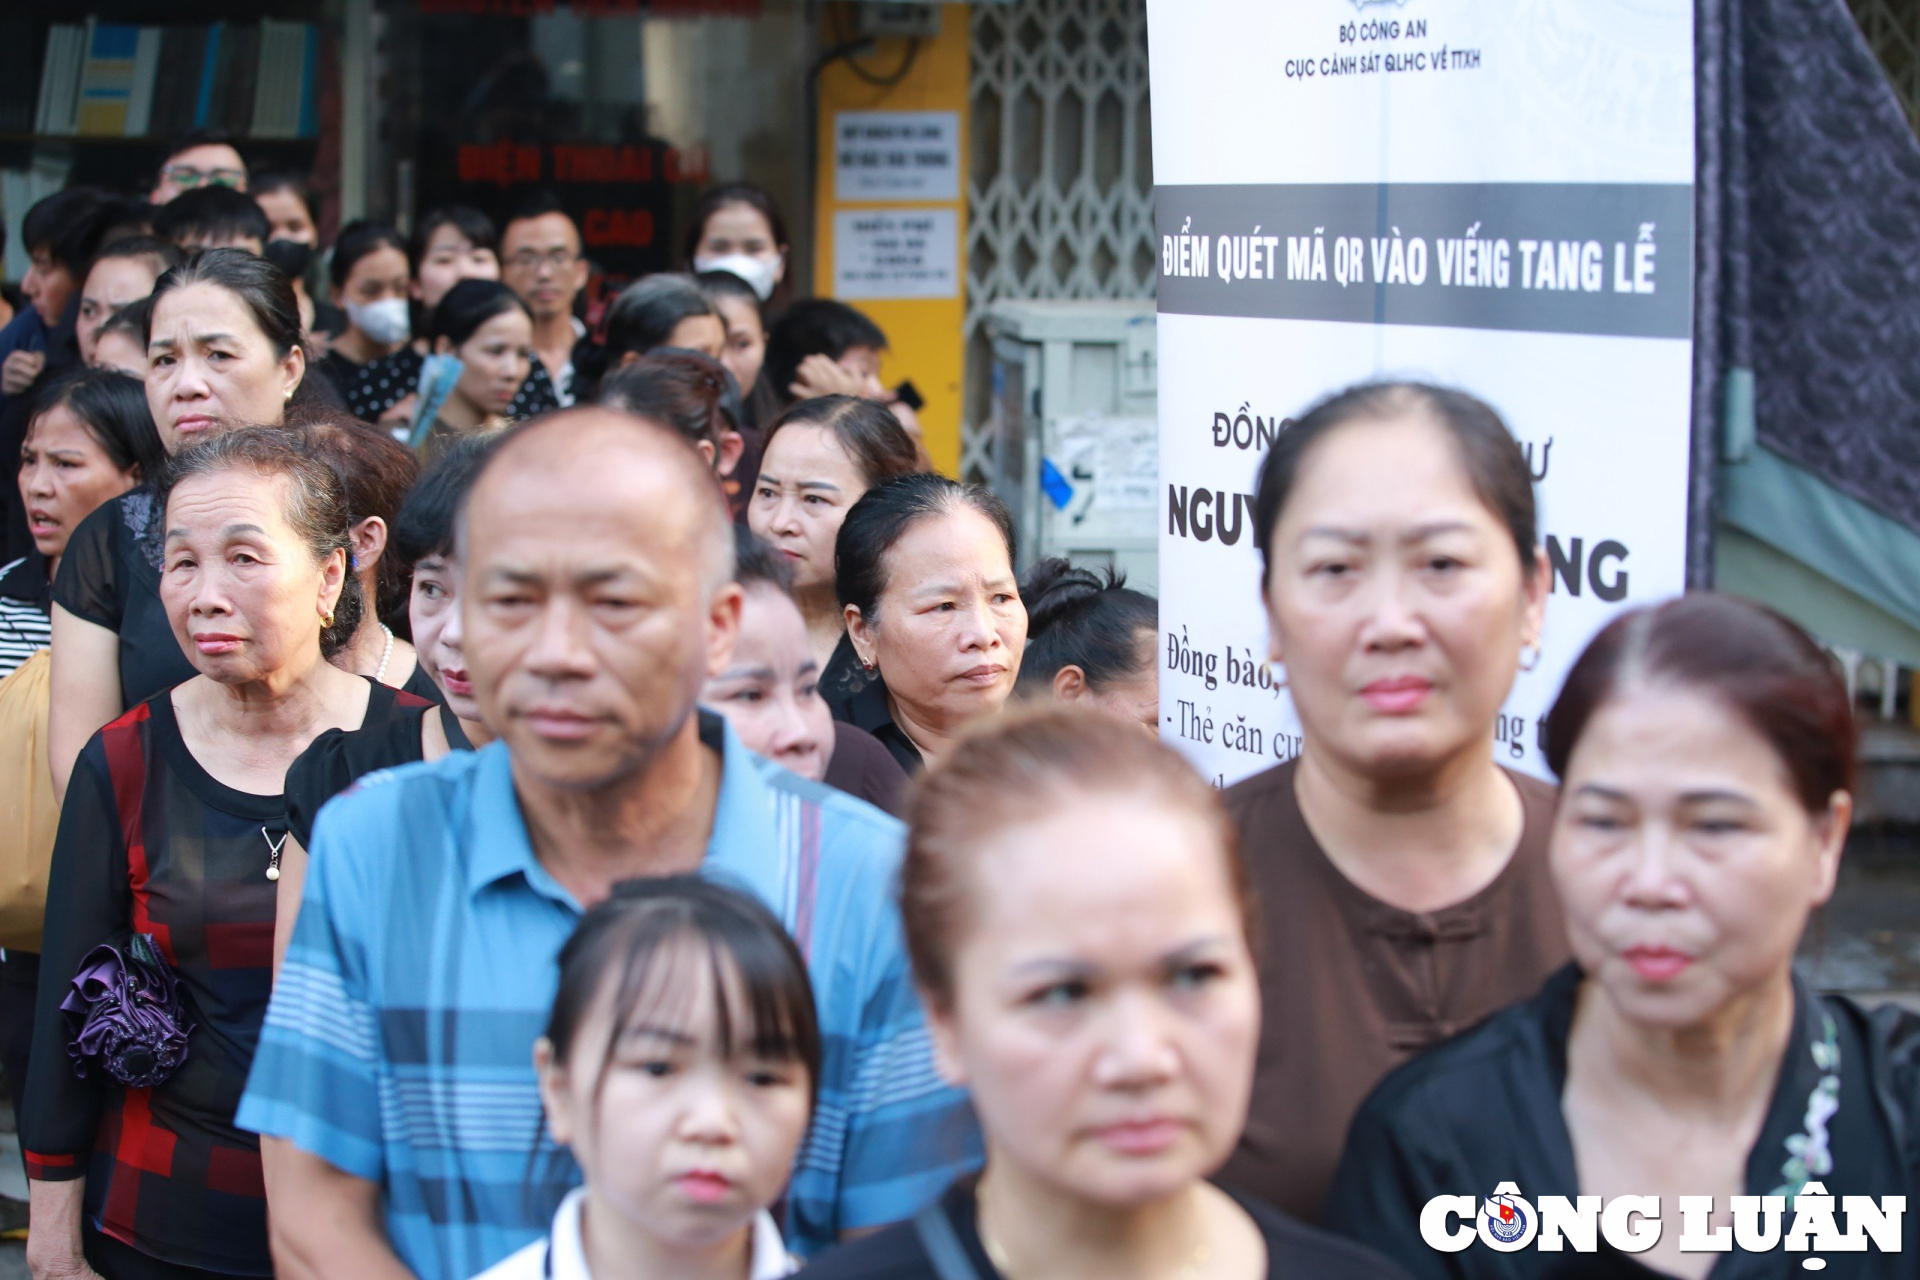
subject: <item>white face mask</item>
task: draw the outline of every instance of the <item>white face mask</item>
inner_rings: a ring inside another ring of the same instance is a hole
[[[377,343],[390,346],[406,341],[410,335],[410,314],[408,301],[403,298],[390,298],[369,304],[345,303],[344,308],[352,324]]]
[[[734,274],[749,285],[763,303],[769,298],[777,282],[779,272],[783,264],[783,257],[778,254],[763,258],[739,253],[716,257],[695,257],[693,266],[697,272],[722,271]]]

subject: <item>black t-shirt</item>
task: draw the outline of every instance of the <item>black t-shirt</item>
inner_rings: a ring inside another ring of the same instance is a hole
[[[424,715],[441,713],[443,730],[454,750],[472,749],[455,716],[443,707],[424,703],[398,691],[394,713],[377,723],[370,714],[367,726],[357,730],[330,730],[317,737],[288,770],[285,785],[287,822],[294,839],[305,849],[311,846],[313,824],[322,806],[366,774],[423,760],[422,736]]]
[[[112,631],[120,638],[118,657],[122,706],[131,707],[198,674],[173,634],[159,595],[161,556],[155,525],[158,521],[153,488],[144,486],[102,504],[77,526],[61,559],[53,589],[53,601],[74,616]]]
[[[1541,1196],[1576,1197],[1583,1191],[1562,1106],[1567,1074],[1566,1051],[1582,980],[1578,966],[1568,964],[1534,995],[1389,1073],[1356,1115],[1326,1205],[1327,1226],[1374,1246],[1424,1280],[1565,1280],[1598,1276],[1621,1280],[1664,1275],[1600,1242],[1597,1253],[1547,1252],[1534,1247],[1498,1253],[1476,1239],[1463,1252],[1439,1252],[1425,1244],[1419,1224],[1424,1206],[1437,1195],[1488,1196],[1508,1180],[1537,1208]],[[1838,1202],[1846,1197],[1920,1196],[1920,1016],[1890,1005],[1868,1012],[1846,998],[1820,995],[1795,979],[1795,1019],[1766,1118],[1747,1159],[1745,1195],[1792,1195],[1812,1177]],[[1920,1234],[1911,1212],[1901,1222],[1903,1253],[1868,1252],[1825,1255],[1829,1275],[1865,1280],[1912,1278]],[[1782,1250],[1748,1252],[1735,1248],[1713,1266],[1712,1280],[1782,1280],[1808,1274],[1800,1264],[1810,1255]],[[1808,1152],[1822,1153],[1816,1168],[1801,1158]],[[1677,1213],[1662,1230],[1679,1230]]]
[[[331,350],[316,363],[316,367],[326,377],[338,394],[342,404],[351,404],[349,393],[366,365],[353,361],[336,349]]]
[[[412,695],[432,704],[444,704],[444,697],[440,689],[432,680],[421,665],[416,661],[414,669],[408,679],[399,687],[401,691]]]
[[[896,817],[904,817],[904,795],[908,779],[906,773],[885,746],[867,732],[849,723],[834,721],[835,740],[823,780],[830,786],[859,798]]]
[[[1266,1244],[1268,1280],[1285,1277],[1318,1280],[1405,1280],[1405,1272],[1368,1249],[1299,1223],[1269,1207],[1234,1195],[1234,1199],[1253,1219]],[[935,1267],[915,1223],[906,1221],[828,1252],[799,1272],[800,1280],[953,1280]],[[1002,1275],[987,1256],[977,1229],[976,1176],[969,1176],[949,1187],[939,1204],[977,1280],[1002,1280]]]
[[[884,681],[876,674],[850,696],[840,700],[828,699],[833,718],[861,729],[878,741],[909,776],[917,774],[925,762],[917,746],[893,720]]]

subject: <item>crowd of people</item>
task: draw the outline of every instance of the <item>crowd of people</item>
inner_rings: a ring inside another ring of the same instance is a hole
[[[883,384],[884,332],[845,303],[794,296],[781,215],[757,187],[722,185],[700,201],[682,267],[631,283],[587,326],[580,231],[556,202],[532,200],[498,227],[473,208],[433,210],[412,231],[353,221],[326,246],[300,180],[252,172],[228,139],[185,138],[142,194],[63,190],[26,213],[27,304],[0,334],[0,435],[20,459],[0,595],[0,801],[15,816],[0,882],[0,1051],[31,1186],[28,1262],[38,1280],[244,1276],[904,1280],[1251,1280],[1256,1277],[1787,1276],[1802,1254],[1682,1252],[1677,1197],[1711,1195],[1717,1228],[1740,1196],[1882,1197],[1920,1194],[1920,1018],[1819,993],[1794,976],[1795,947],[1834,885],[1855,791],[1855,724],[1837,664],[1796,625],[1758,605],[1704,592],[1623,613],[1579,657],[1545,724],[1554,786],[1496,763],[1495,722],[1551,608],[1528,462],[1495,410],[1464,392],[1400,381],[1335,392],[1295,421],[1262,460],[1252,514],[1272,650],[1303,728],[1298,756],[1219,795],[1158,738],[1157,604],[1115,574],[1053,560],[1022,566],[1007,507],[929,466],[908,388]],[[1671,1229],[1637,1255],[1430,1248],[1426,1205],[1511,1182],[1533,1195],[1661,1197]],[[1834,1253],[1837,1275],[1912,1275],[1913,1217],[1896,1252]]]

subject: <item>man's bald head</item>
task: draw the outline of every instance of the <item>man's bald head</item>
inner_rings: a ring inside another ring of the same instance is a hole
[[[673,742],[687,744],[701,687],[730,661],[739,626],[741,589],[731,584],[731,529],[713,475],[690,444],[658,424],[606,408],[582,408],[540,419],[504,436],[481,467],[468,493],[458,528],[463,648],[479,711],[513,756],[516,777],[576,791],[598,791],[640,780]]]
[[[501,478],[512,475],[523,493],[526,482],[542,482],[584,519],[606,513],[595,509],[609,502],[626,509],[640,507],[675,524],[684,521],[683,535],[673,541],[701,557],[704,584],[709,592],[731,581],[735,554],[733,527],[713,470],[702,455],[678,432],[649,418],[605,407],[585,406],[542,415],[507,432],[489,452],[470,485],[456,527],[457,544],[464,553],[472,520],[489,518],[487,505],[498,498]]]

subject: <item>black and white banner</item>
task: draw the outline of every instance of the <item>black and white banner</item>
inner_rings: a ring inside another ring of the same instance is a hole
[[[1614,610],[1684,588],[1690,416],[1694,134],[1692,0],[1148,0],[1159,287],[1162,732],[1219,783],[1227,784],[1297,752],[1298,720],[1266,661],[1267,636],[1250,521],[1256,464],[1284,422],[1330,391],[1373,377],[1412,377],[1461,387],[1493,404],[1532,460],[1553,582],[1541,663],[1519,679],[1497,735],[1503,761],[1541,773],[1538,725],[1577,651]]]

